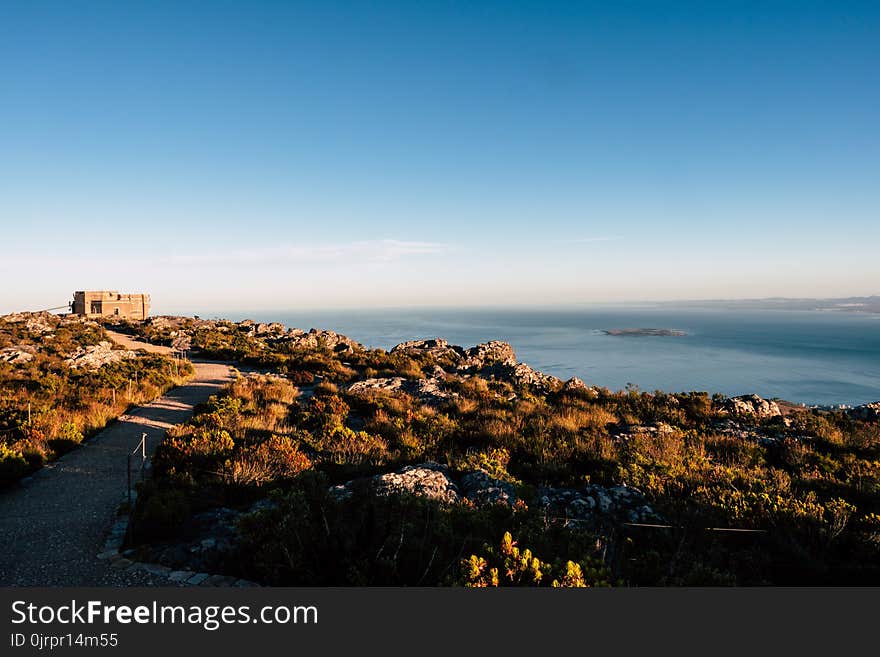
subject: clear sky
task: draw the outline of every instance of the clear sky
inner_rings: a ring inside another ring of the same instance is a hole
[[[53,2],[4,0],[0,5],[0,312],[63,305],[77,288],[151,292],[156,312],[351,306],[571,304],[631,300],[880,294],[880,2],[516,2],[295,2],[243,1]]]

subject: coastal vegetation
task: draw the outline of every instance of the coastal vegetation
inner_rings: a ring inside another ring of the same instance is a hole
[[[212,569],[270,584],[369,585],[731,585],[880,583],[880,425],[872,408],[859,413],[802,408],[751,397],[730,399],[701,392],[617,391],[547,377],[514,360],[508,344],[492,343],[465,350],[438,340],[407,343],[390,351],[370,350],[332,332],[293,332],[267,325],[183,320],[134,329],[155,340],[174,341],[185,335],[206,353],[262,367],[263,374],[243,375],[202,408],[190,423],[171,429],[155,455],[155,478],[145,485],[133,519],[133,538],[142,555],[179,568],[195,555]]]
[[[191,366],[185,362],[175,365],[165,356],[132,352],[113,345],[103,328],[98,323],[73,317],[61,317],[47,313],[20,313],[0,317],[0,485],[7,485],[38,470],[47,462],[73,449],[90,436],[124,413],[129,406],[152,400],[168,389],[183,382],[191,373]]]

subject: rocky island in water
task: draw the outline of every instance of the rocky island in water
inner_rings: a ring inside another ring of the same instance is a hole
[[[633,336],[681,337],[689,335],[686,332],[674,329],[654,328],[622,328],[620,329],[606,329],[601,332],[607,335],[628,337]]]

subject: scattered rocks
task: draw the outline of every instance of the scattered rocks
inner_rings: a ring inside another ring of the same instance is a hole
[[[527,503],[518,498],[515,487],[511,484],[494,478],[481,470],[462,474],[458,483],[453,479],[447,466],[430,462],[406,467],[396,472],[373,476],[366,487],[358,487],[356,480],[331,488],[330,492],[336,499],[343,500],[365,490],[380,496],[403,493],[420,496],[449,503],[457,503],[466,500],[478,507],[490,504],[513,506]],[[595,527],[603,524],[625,522],[655,522],[661,519],[647,503],[642,493],[635,488],[624,485],[609,487],[589,485],[581,489],[541,487],[533,504],[537,504],[551,521],[561,521],[572,527]]]
[[[248,319],[235,323],[225,320],[213,320],[168,316],[155,316],[145,320],[145,324],[164,333],[165,339],[183,340],[188,339],[190,343],[175,345],[175,348],[189,349],[195,333],[200,330],[209,330],[227,333],[237,329],[242,330],[264,348],[270,344],[293,349],[329,349],[336,352],[346,352],[364,349],[363,345],[345,336],[329,330],[312,329],[307,332],[296,328],[285,328],[284,324],[277,322],[261,323]]]
[[[260,336],[276,336],[284,334],[286,330],[284,325],[278,322],[274,322],[270,323],[260,323],[253,325],[251,335]]]
[[[461,489],[465,497],[477,506],[500,503],[513,506],[517,500],[513,484],[492,478],[486,473],[482,471],[475,471],[461,476]]]
[[[182,326],[184,322],[189,322],[188,318],[184,318],[171,316],[152,316],[144,320],[144,325],[159,330],[173,330],[178,329]]]
[[[95,345],[85,346],[79,348],[65,359],[64,364],[73,369],[83,369],[94,371],[105,365],[137,357],[137,353],[131,350],[119,349],[113,349],[113,344],[108,341],[102,341]]]
[[[27,363],[34,359],[36,351],[34,347],[23,345],[14,347],[10,347],[0,350],[0,362],[4,362],[15,365]]]
[[[23,324],[25,329],[32,335],[42,335],[54,332],[59,323],[59,317],[49,312],[42,311],[40,312],[19,312],[13,313],[0,317],[0,321],[7,323]]]
[[[276,507],[276,502],[269,500],[261,500],[244,511],[221,507],[199,513],[192,517],[181,530],[179,539],[172,543],[157,543],[138,548],[140,560],[152,563],[178,571],[221,572],[234,568],[237,552],[237,522],[243,516]]]
[[[733,437],[745,441],[758,441],[763,437],[752,427],[745,427],[732,420],[729,419],[713,423],[712,428],[717,434]]]
[[[96,328],[100,327],[99,323],[91,319],[81,315],[71,314],[60,316],[59,326],[67,326],[73,324],[79,324],[88,327]]]
[[[876,421],[880,420],[880,401],[857,406],[846,411],[849,416],[855,419],[866,421]]]
[[[778,404],[774,401],[764,399],[754,394],[750,394],[726,399],[722,406],[729,414],[752,416],[758,419],[766,419],[781,416],[782,414]]]
[[[637,523],[656,522],[661,519],[647,503],[642,493],[636,488],[623,485],[608,488],[597,485],[589,485],[582,489],[541,488],[538,493],[541,506],[549,516],[565,522],[567,526],[580,527],[590,527],[608,521]]]
[[[630,425],[623,423],[616,425],[616,431],[612,434],[612,438],[619,441],[626,441],[641,436],[653,436],[674,433],[679,430],[666,423],[662,422],[649,425],[634,424]]]
[[[510,344],[502,341],[492,341],[480,344],[466,350],[459,346],[451,345],[444,339],[436,338],[409,341],[399,344],[391,349],[391,353],[402,353],[413,356],[431,356],[438,359],[451,361],[456,370],[461,372],[468,371],[475,372],[488,366],[501,363],[512,365],[516,364],[515,353]]]
[[[178,351],[187,351],[192,349],[192,337],[184,334],[175,336],[170,345],[173,350]]]

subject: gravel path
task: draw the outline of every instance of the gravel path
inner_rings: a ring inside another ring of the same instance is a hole
[[[126,458],[146,432],[148,449],[152,452],[168,426],[186,421],[191,417],[194,405],[205,401],[233,377],[227,364],[195,362],[196,376],[189,384],[176,388],[152,403],[135,408],[78,448],[40,470],[29,481],[0,494],[0,586],[118,586],[167,584],[163,577],[117,569],[96,558],[126,489]],[[128,340],[126,346],[137,348],[145,345]]]

